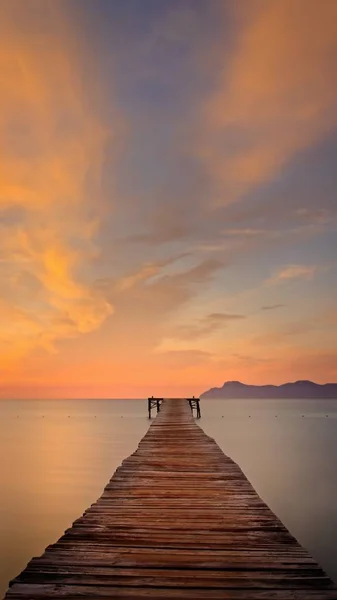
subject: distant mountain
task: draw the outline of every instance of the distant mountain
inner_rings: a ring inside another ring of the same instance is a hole
[[[311,381],[305,380],[282,384],[278,386],[274,385],[264,385],[260,386],[244,384],[238,381],[231,381],[225,382],[221,388],[213,388],[201,394],[200,398],[204,399],[208,398],[219,399],[337,399],[337,383],[317,384]]]

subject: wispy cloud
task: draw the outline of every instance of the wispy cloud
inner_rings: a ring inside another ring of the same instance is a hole
[[[199,156],[219,185],[216,194],[217,202],[223,204],[231,202],[254,187],[275,177],[286,164],[298,153],[321,140],[337,126],[336,106],[337,92],[333,76],[337,52],[337,3],[333,0],[326,0],[322,3],[288,0],[273,2],[255,0],[249,3],[232,3],[231,7],[237,28],[235,41],[229,65],[225,63],[219,77],[218,86],[204,107],[204,129],[199,148]]]
[[[318,267],[314,265],[309,265],[291,264],[283,267],[274,275],[266,282],[271,285],[282,283],[294,280],[309,280],[313,278],[318,269]]]
[[[181,370],[192,367],[195,367],[199,365],[204,365],[208,363],[212,360],[212,354],[206,351],[186,348],[187,349],[179,349],[179,347],[175,346],[176,349],[165,349],[170,347],[169,341],[163,343],[154,355],[155,364],[162,365],[166,368]]]
[[[272,305],[267,305],[261,306],[261,310],[264,311],[270,311],[277,310],[280,308],[286,307],[285,306],[285,304],[270,304]]]
[[[96,285],[114,303],[122,307],[136,305],[139,312],[163,315],[167,311],[173,310],[197,296],[201,287],[213,278],[217,271],[225,267],[222,262],[214,259],[207,259],[187,268],[184,264],[172,272],[167,272],[167,268],[189,255],[182,254],[165,260],[141,265],[131,274],[116,280],[109,278],[98,281]]]
[[[275,329],[268,330],[268,332],[260,334],[253,338],[253,344],[262,345],[277,345],[284,344],[289,345],[289,338],[298,338],[301,342],[307,335],[322,333],[322,339],[327,339],[327,332],[333,332],[337,321],[335,308],[330,309],[314,313],[299,319],[282,323],[282,326],[278,325]],[[315,337],[315,344],[318,345],[318,337]]]
[[[149,263],[142,266],[139,270],[132,274],[128,276],[122,277],[116,284],[116,289],[122,292],[125,291],[130,290],[142,282],[145,282],[149,280],[160,272],[162,268],[162,265],[157,263]]]
[[[55,340],[75,336],[96,329],[112,311],[112,306],[92,286],[90,279],[84,271],[97,254],[94,239],[98,228],[102,204],[100,200],[100,175],[109,131],[90,105],[90,91],[83,87],[81,76],[82,60],[73,52],[74,31],[69,32],[69,24],[60,4],[46,0],[32,4],[5,1],[0,8],[0,64],[3,75],[0,98],[0,207],[3,225],[1,230],[0,247],[2,258],[0,291],[3,298],[2,315],[4,320],[11,315],[12,330],[2,329],[2,344],[11,345],[13,356],[20,355],[39,347],[52,350]]]
[[[131,273],[131,274],[123,276],[113,284],[117,292],[124,292],[143,284],[150,284],[156,276],[163,277],[167,275],[167,268],[187,257],[189,256],[188,253],[183,253],[172,257],[170,257],[164,260],[142,264]]]
[[[206,337],[222,330],[232,322],[245,319],[246,315],[231,313],[212,313],[196,320],[192,324],[181,326],[175,330],[175,337],[178,339],[193,340]]]
[[[227,235],[237,237],[237,236],[244,237],[256,237],[270,235],[271,232],[264,229],[252,228],[235,228],[233,229],[229,228],[225,230],[224,229],[224,234]]]
[[[323,208],[314,208],[316,209],[305,207],[296,209],[295,213],[299,218],[312,224],[325,225],[336,221],[336,213],[330,210]]]
[[[115,338],[120,335],[121,345],[128,336],[132,336],[132,348],[128,345],[127,353],[137,351],[141,344],[144,353],[151,352],[159,345],[161,340],[172,335],[176,313],[183,307],[194,303],[204,288],[224,266],[221,262],[214,260],[205,260],[193,266],[180,265],[180,271],[176,269],[170,272],[166,269],[173,267],[175,258],[168,261],[158,261],[149,266],[143,264],[129,276],[119,279],[107,278],[97,282],[97,288],[116,308],[116,318],[113,325]],[[177,346],[169,350],[176,350]]]

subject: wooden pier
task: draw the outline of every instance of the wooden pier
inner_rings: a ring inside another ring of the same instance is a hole
[[[240,469],[194,421],[188,402],[184,400],[164,400],[156,418],[139,444],[137,451],[125,460],[115,473],[97,502],[90,507],[56,543],[48,547],[42,557],[32,559],[25,570],[14,580],[6,596],[8,600],[114,599],[201,600],[337,600],[337,589],[320,567],[298,543],[257,494]]]
[[[152,409],[156,409],[156,413],[160,412],[160,407],[164,399],[162,398],[156,398],[153,396],[148,398],[148,415],[150,420],[152,417]],[[196,417],[201,419],[200,399],[193,396],[192,398],[186,398],[189,404],[192,414],[195,409],[196,412]],[[184,400],[183,398],[178,400]],[[173,400],[175,399],[170,399]]]

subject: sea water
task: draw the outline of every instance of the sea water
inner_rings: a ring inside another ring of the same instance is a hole
[[[123,459],[133,452],[149,425],[146,400],[77,400],[27,401],[0,401],[0,598],[4,595],[8,582],[24,568],[31,557],[40,555],[48,545],[56,541],[77,517],[101,495],[103,488]],[[202,418],[197,422],[242,469],[260,495],[302,545],[306,547],[333,579],[337,582],[337,401],[289,400],[205,400],[201,402]]]

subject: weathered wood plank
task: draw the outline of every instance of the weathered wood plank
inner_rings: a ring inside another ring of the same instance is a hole
[[[40,600],[67,598],[71,600],[77,600],[81,598],[87,598],[91,599],[104,597],[116,600],[126,598],[137,600],[144,598],[150,598],[160,600],[184,599],[191,600],[316,600],[337,600],[335,590],[319,590],[315,589],[299,590],[286,590],[232,589],[228,590],[220,589],[211,589],[207,590],[198,588],[189,589],[178,585],[174,588],[138,588],[107,586],[82,586],[50,584],[17,584],[10,590],[10,597],[15,599]]]

